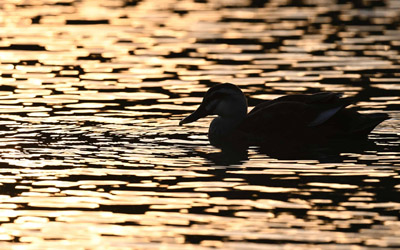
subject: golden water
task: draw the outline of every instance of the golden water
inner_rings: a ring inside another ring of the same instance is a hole
[[[227,249],[271,250],[280,249],[400,249],[400,244],[400,54],[400,1],[328,1],[285,1],[201,0],[129,1],[105,0],[7,0],[0,3],[0,249],[59,250],[194,249],[198,250]],[[360,100],[354,105],[362,112],[386,112],[392,117],[375,129],[366,145],[344,146],[338,151],[322,149],[294,156],[263,153],[253,146],[235,159],[210,146],[206,135],[210,118],[182,127],[178,126],[178,121],[195,109],[210,86],[228,81],[239,85],[248,97],[250,106],[285,94],[336,91]]]

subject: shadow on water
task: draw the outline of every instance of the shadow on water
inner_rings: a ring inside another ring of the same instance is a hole
[[[248,160],[249,160],[248,150],[248,146],[242,146],[240,147],[228,147],[224,148],[219,152],[206,153],[204,152],[196,152],[198,155],[214,163],[215,164],[224,166],[235,165],[239,165]]]
[[[280,160],[317,160],[322,163],[326,162],[327,163],[342,162],[343,160],[342,153],[360,153],[369,150],[376,150],[377,145],[374,141],[364,138],[362,139],[344,139],[318,143],[307,143],[285,144],[277,144],[271,145],[264,144],[259,148],[259,152]]]
[[[381,145],[378,141],[366,138],[362,138],[358,139],[343,139],[321,142],[300,142],[291,142],[287,143],[281,142],[264,143],[255,147],[257,154],[263,154],[271,158],[279,160],[316,160],[321,163],[341,163],[348,158],[343,154],[361,154],[365,152],[381,152],[393,150],[386,144]],[[233,146],[231,145],[221,148],[221,152],[205,153],[196,152],[201,156],[206,159],[211,161],[216,164],[228,166],[229,165],[239,165],[248,160],[249,160],[249,147],[245,145],[239,145]],[[397,135],[393,133],[392,138],[399,139]]]

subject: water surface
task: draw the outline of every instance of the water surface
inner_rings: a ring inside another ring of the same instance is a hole
[[[0,2],[0,185],[0,249],[66,249],[70,250],[183,249],[209,250],[214,249],[358,249],[367,250],[400,248],[400,122],[400,56],[399,1],[279,1],[155,0],[129,1],[12,0]],[[354,106],[362,112],[387,112],[392,118],[377,127],[366,141],[331,149],[323,148],[295,151],[264,151],[254,146],[234,157],[209,145],[206,134],[211,117],[180,128],[177,122],[197,107],[207,89],[216,83],[230,82],[240,86],[248,98],[250,106],[287,94],[335,91],[357,98]]]

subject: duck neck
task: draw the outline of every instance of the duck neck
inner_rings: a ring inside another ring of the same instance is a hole
[[[225,143],[233,142],[235,138],[235,131],[238,127],[243,121],[246,117],[247,113],[247,103],[242,103],[242,105],[232,105],[230,108],[230,112],[226,112],[223,114],[221,114],[213,120],[211,124],[210,124],[208,136],[211,144],[215,146],[220,146]]]

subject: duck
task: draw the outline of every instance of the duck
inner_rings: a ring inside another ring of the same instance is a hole
[[[359,138],[366,138],[371,131],[379,124],[390,117],[384,113],[361,114],[353,108],[347,107],[355,101],[351,98],[343,98],[341,93],[327,92],[322,92],[311,94],[297,94],[282,96],[272,100],[263,102],[257,105],[248,113],[248,106],[246,97],[239,87],[229,82],[212,86],[205,94],[201,103],[197,109],[179,122],[180,126],[194,122],[209,115],[216,115],[209,127],[208,138],[211,145],[221,148],[227,145],[238,143],[249,145],[258,145],[266,143],[282,142],[290,144],[301,142],[320,141],[326,141],[338,139]]]

